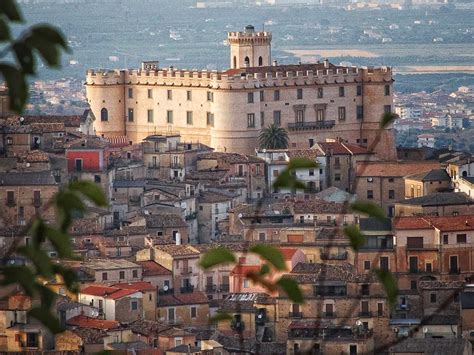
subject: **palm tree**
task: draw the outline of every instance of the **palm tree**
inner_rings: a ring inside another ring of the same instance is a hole
[[[267,127],[261,130],[259,137],[259,141],[260,149],[284,149],[288,148],[288,136],[287,131],[283,128],[273,123]]]

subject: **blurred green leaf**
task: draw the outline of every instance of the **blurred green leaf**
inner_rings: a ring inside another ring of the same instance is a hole
[[[23,20],[18,6],[17,5],[15,0],[2,0],[0,3],[0,13],[6,15],[9,20],[16,22],[22,22]]]
[[[75,191],[79,192],[86,197],[96,205],[102,207],[107,207],[107,200],[105,195],[101,187],[94,183],[90,181],[78,180],[80,181],[74,181],[69,184],[69,188],[71,191]]]
[[[286,264],[282,254],[280,250],[270,245],[261,244],[257,244],[252,246],[249,251],[258,255],[270,263],[278,270],[286,270]]]
[[[393,122],[398,116],[394,113],[388,112],[390,113],[384,113],[381,120],[380,127],[381,129],[385,128]]]
[[[17,113],[21,113],[26,102],[28,95],[28,90],[26,80],[23,72],[15,67],[9,64],[2,63],[0,66],[0,72],[6,82],[9,91],[10,103],[10,109]]]
[[[41,244],[45,241],[45,236],[47,227],[46,226],[44,222],[41,218],[36,218],[34,221],[30,230],[30,234],[32,235],[32,243],[35,248],[39,248]]]
[[[37,282],[35,282],[35,287],[36,291],[39,295],[41,300],[41,307],[42,307],[46,309],[50,309],[53,304],[56,297],[56,293],[46,286],[43,285]]]
[[[347,226],[344,228],[344,232],[349,239],[350,241],[351,246],[354,251],[358,251],[366,242],[366,236],[360,232],[359,228],[356,226]]]
[[[291,170],[302,169],[306,169],[315,168],[319,165],[316,162],[310,159],[304,158],[294,158],[296,159],[291,159],[288,165],[287,169]]]
[[[235,263],[236,261],[234,254],[227,249],[222,247],[218,247],[208,251],[204,254],[198,264],[205,270],[221,264]]]
[[[270,268],[268,264],[263,264],[260,269],[259,274],[262,275],[262,276],[270,273]]]
[[[233,318],[231,314],[223,312],[220,312],[218,313],[209,319],[209,323],[211,324],[215,324],[221,321],[229,321],[233,320]]]
[[[79,212],[84,212],[86,208],[84,204],[80,198],[74,193],[70,191],[65,190],[61,190],[56,194],[55,201],[56,206],[58,214],[60,225],[60,230],[66,233],[68,230],[72,222],[72,217],[74,213]]]
[[[49,310],[44,308],[36,307],[27,312],[30,316],[38,320],[50,330],[52,334],[57,334],[62,332],[65,330],[61,325],[58,319],[54,316],[52,314]]]
[[[76,272],[73,270],[69,268],[63,266],[59,264],[53,264],[53,272],[56,274],[61,275],[65,284],[69,291],[74,292],[78,292],[79,290],[78,278]]]
[[[33,297],[35,293],[35,276],[31,269],[25,266],[7,266],[0,268],[2,277],[3,275],[3,280],[0,281],[0,285],[6,285],[19,284],[23,289],[28,296]]]
[[[388,301],[392,307],[395,304],[398,291],[397,281],[391,272],[386,270],[376,269],[374,271],[378,279],[382,284],[386,293]]]
[[[302,293],[299,287],[297,282],[293,279],[283,276],[277,281],[277,285],[285,292],[288,297],[293,303],[297,303],[300,304],[304,302],[303,294]]]
[[[46,227],[45,234],[47,238],[52,244],[57,252],[60,258],[72,258],[72,250],[70,238],[68,234],[54,228]]]
[[[10,40],[10,30],[9,26],[3,17],[0,17],[0,41]]]
[[[35,74],[35,59],[31,48],[24,43],[20,41],[13,44],[12,48],[16,57],[18,62],[22,68],[23,72],[27,74]]]
[[[385,220],[386,217],[384,212],[381,207],[373,203],[357,201],[351,204],[351,210],[363,213],[380,220]]]
[[[23,246],[16,249],[19,255],[23,255],[33,263],[36,268],[38,274],[45,277],[53,277],[52,271],[51,260],[44,250],[39,249],[31,246]]]
[[[59,30],[52,27],[52,26],[44,24],[31,26],[29,35],[25,40],[25,44],[37,50],[45,62],[51,67],[59,67],[61,63],[61,56],[62,50],[68,51],[67,43],[65,38]]]

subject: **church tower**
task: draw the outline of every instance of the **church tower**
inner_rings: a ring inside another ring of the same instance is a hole
[[[271,66],[271,42],[272,36],[271,32],[255,32],[255,27],[248,24],[243,32],[228,32],[228,42],[230,46],[230,67],[234,69],[250,67],[254,67]]]

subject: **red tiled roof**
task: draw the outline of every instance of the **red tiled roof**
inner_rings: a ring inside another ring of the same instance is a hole
[[[142,277],[143,276],[145,277],[148,276],[172,275],[172,272],[163,266],[159,264],[154,261],[150,260],[151,261],[144,261],[134,262],[137,264],[143,267]]]
[[[291,248],[280,248],[281,253],[282,253],[285,260],[290,260],[297,251],[297,249]]]
[[[244,275],[248,273],[249,272],[256,272],[260,270],[260,266],[258,265],[242,265],[238,264],[240,265],[236,265],[231,272],[231,274],[236,275]]]
[[[460,216],[434,217],[400,217],[396,219],[394,223],[395,229],[403,230],[435,228],[445,232],[454,231],[467,231],[474,230],[474,215],[462,215]]]
[[[146,291],[155,290],[155,287],[149,282],[139,281],[141,282],[121,283],[117,283],[111,286],[123,289],[139,291]]]
[[[412,174],[423,172],[427,172],[433,169],[439,169],[440,165],[438,161],[410,161],[398,162],[394,161],[390,162],[365,162],[357,162],[356,175],[358,177],[378,177],[376,176],[385,177],[403,177]]]
[[[103,329],[105,330],[118,328],[120,325],[118,321],[112,320],[104,320],[92,318],[87,317],[83,315],[78,315],[67,320],[67,324],[71,326],[75,326],[83,328]]]
[[[167,295],[161,295],[158,299],[158,306],[161,307],[165,306],[182,305],[205,304],[209,303],[207,296],[203,292],[199,291],[195,291],[191,293],[179,293]]]
[[[431,227],[430,223],[425,219],[421,217],[399,217],[394,220],[394,228],[397,230],[405,230],[426,229],[430,229]]]
[[[137,292],[137,290],[131,289],[127,289],[115,287],[111,287],[98,285],[90,285],[80,291],[80,293],[90,295],[103,297],[113,299],[118,299],[131,294]]]

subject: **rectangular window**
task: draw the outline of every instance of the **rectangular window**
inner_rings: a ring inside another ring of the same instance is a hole
[[[167,112],[167,123],[172,124],[173,122],[173,111],[169,110]]]
[[[107,272],[103,272],[102,275],[102,281],[107,281],[108,280],[108,276]]]
[[[437,294],[435,293],[431,293],[430,296],[430,303],[436,303],[437,301]]]
[[[172,100],[172,96],[173,96],[172,90],[167,90],[167,100]]]
[[[153,97],[153,91],[152,89],[148,89],[147,91],[147,95],[149,99],[152,99]]]
[[[252,92],[248,93],[248,103],[254,103],[254,94],[255,93]]]
[[[125,279],[125,271],[119,271],[119,279],[121,280]]]
[[[279,126],[280,124],[281,126],[281,111],[274,111],[273,114],[273,118],[274,124]]]
[[[192,307],[190,308],[191,318],[196,318],[197,316],[197,309],[196,307]]]
[[[358,85],[356,91],[356,95],[358,96],[362,96],[362,86],[360,85]]]
[[[412,249],[422,249],[423,247],[423,237],[407,237],[407,248]]]
[[[302,88],[298,88],[297,91],[297,99],[303,99],[303,90]]]
[[[133,122],[134,120],[134,110],[133,108],[129,108],[128,111],[128,122]]]
[[[133,88],[128,88],[128,98],[133,98]]]
[[[370,270],[371,268],[371,264],[370,260],[365,260],[364,263],[364,270]]]
[[[264,112],[262,112],[264,111],[260,112],[260,125],[263,129],[265,123],[264,120]]]
[[[345,121],[346,117],[346,108],[344,107],[338,107],[338,117],[339,121]]]
[[[323,98],[323,96],[324,92],[322,87],[321,87],[317,89],[317,97],[319,98]]]
[[[385,105],[384,108],[384,113],[387,114],[387,113],[391,113],[392,109],[391,111],[391,105]]]
[[[410,256],[409,259],[409,272],[412,273],[417,273],[418,271],[418,257],[416,256]]]
[[[13,206],[15,204],[14,199],[14,191],[7,191],[7,206]]]
[[[153,123],[154,121],[154,114],[153,110],[148,110],[147,113],[147,119],[148,123]]]
[[[264,102],[264,91],[263,90],[259,92],[260,98],[260,102]]]
[[[410,289],[412,290],[416,290],[417,288],[417,281],[415,280],[411,280],[410,285]]]
[[[255,126],[255,115],[254,113],[251,113],[247,114],[248,129],[249,128],[254,128]]]
[[[316,113],[316,117],[317,121],[321,122],[325,120],[325,110],[321,108],[319,109],[317,109]]]
[[[188,90],[186,94],[187,100],[188,101],[192,101],[192,91],[190,91]]]
[[[207,126],[209,126],[213,127],[214,125],[214,117],[213,113],[207,112],[206,118]]]
[[[362,120],[364,115],[364,113],[363,106],[359,105],[358,105],[356,110],[357,110],[356,112],[357,116],[356,116],[358,120]]]
[[[380,269],[385,271],[389,271],[389,258],[384,256],[379,258],[379,267]]]
[[[279,101],[280,99],[280,92],[279,90],[275,90],[274,93],[274,101]]]
[[[207,101],[212,102],[213,102],[213,92],[208,91],[207,94]]]
[[[367,199],[372,199],[374,198],[373,194],[373,190],[367,190]]]
[[[457,234],[456,237],[457,243],[466,243],[467,241],[467,235],[465,234]]]
[[[390,85],[386,85],[385,84],[384,91],[385,96],[390,96]]]
[[[131,309],[132,311],[137,310],[138,310],[138,301],[134,300],[132,300],[131,303]]]
[[[132,277],[134,278],[138,278],[138,270],[133,270],[132,273]]]
[[[260,232],[262,233],[259,233],[259,241],[265,241],[266,239],[266,234],[264,232]]]
[[[339,86],[339,97],[344,97],[345,95],[345,89],[342,85],[340,88]]]
[[[192,125],[193,123],[193,112],[191,111],[187,111],[186,114],[186,122],[188,125]]]
[[[101,176],[99,175],[94,175],[94,182],[96,183],[100,183],[101,181]]]
[[[388,198],[390,199],[394,199],[395,197],[395,190],[389,190],[388,193]]]
[[[448,244],[449,242],[449,238],[448,234],[444,234],[443,237],[443,244]]]
[[[309,176],[314,176],[314,169],[309,169]]]
[[[341,174],[339,173],[335,173],[334,178],[335,181],[340,181],[341,179]]]
[[[304,110],[297,110],[296,113],[296,123],[303,123],[304,121]]]

